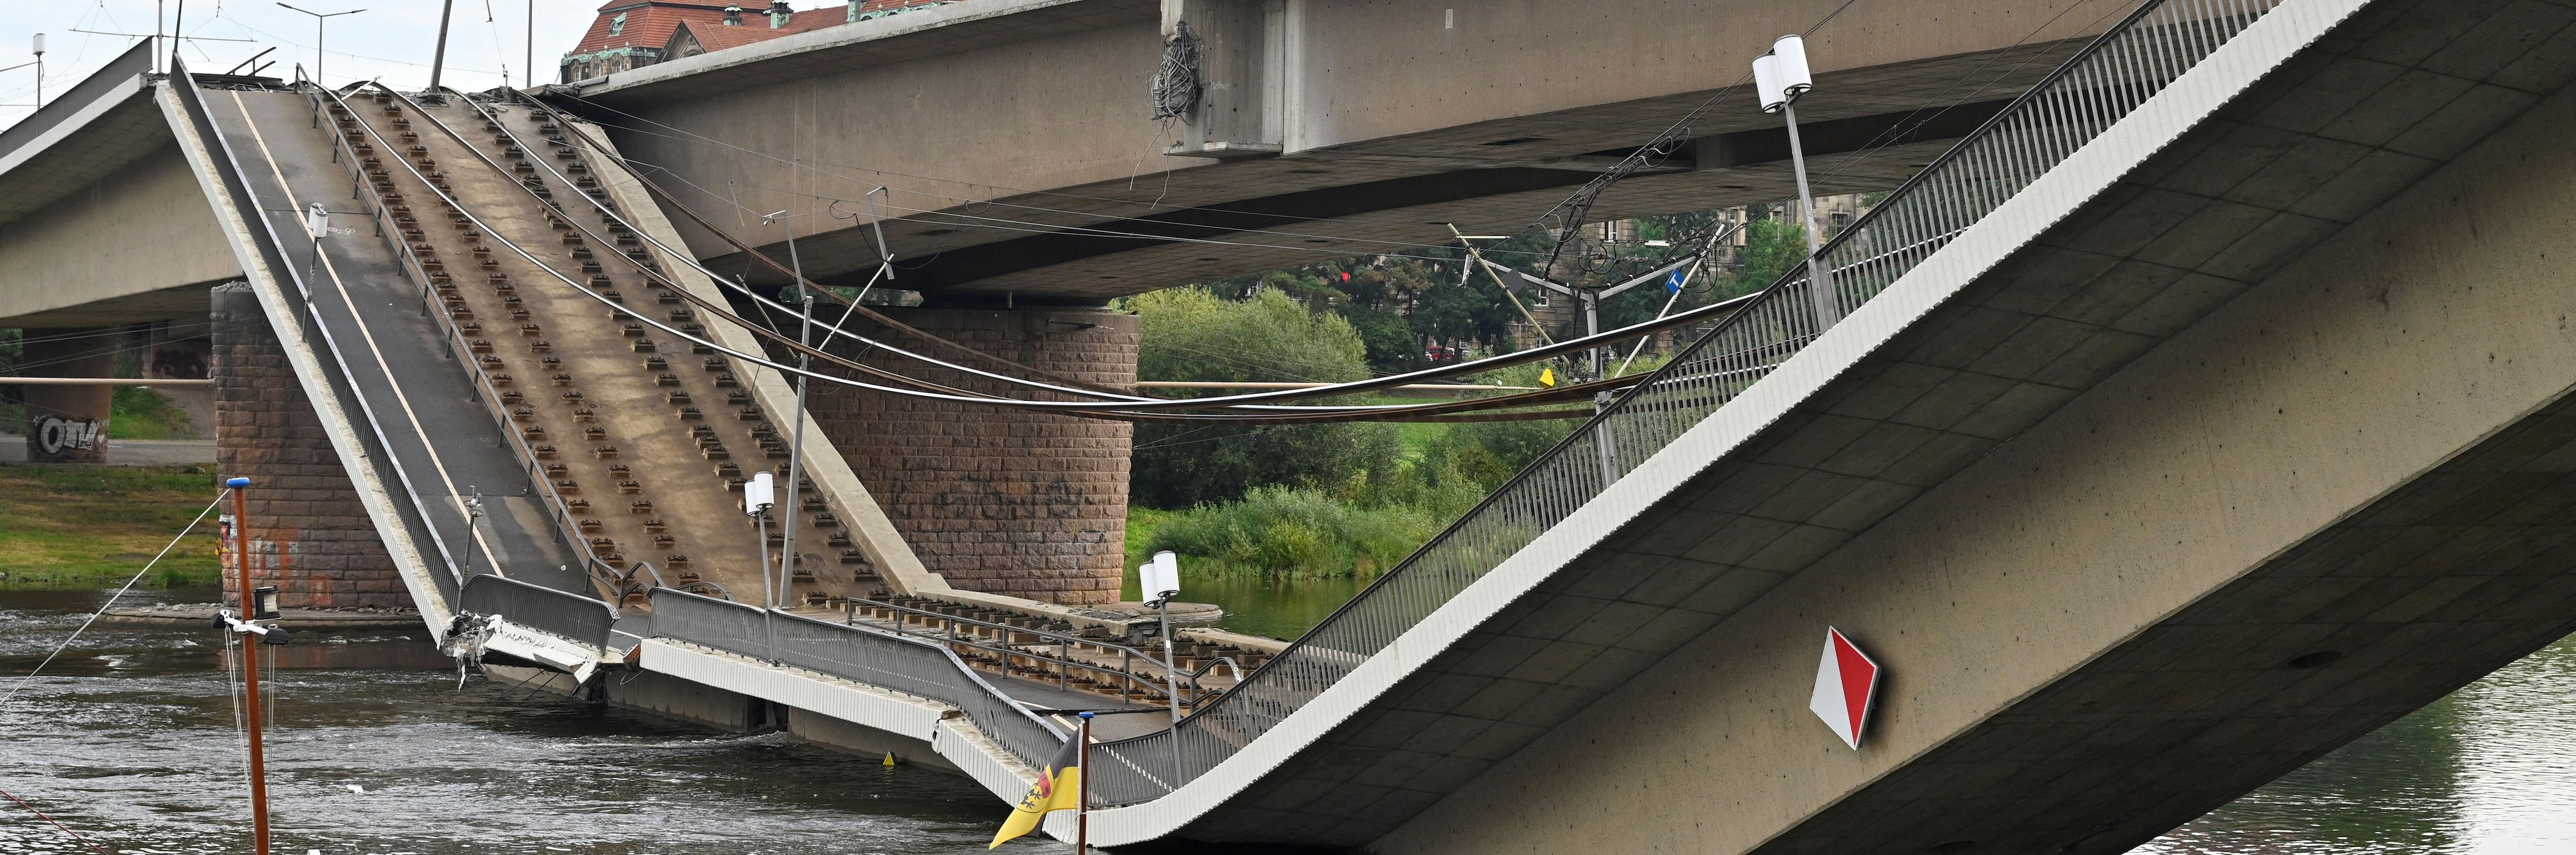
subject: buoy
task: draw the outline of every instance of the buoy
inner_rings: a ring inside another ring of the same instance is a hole
[[[888,751],[883,758],[882,765],[886,767],[893,767],[897,765],[896,757]]]

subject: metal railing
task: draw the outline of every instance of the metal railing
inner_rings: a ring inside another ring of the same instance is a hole
[[[325,125],[334,146],[334,160],[342,164],[368,208],[376,228],[398,262],[397,268],[415,284],[425,316],[434,317],[444,345],[466,374],[475,397],[495,421],[525,475],[537,489],[557,539],[584,563],[585,575],[607,595],[617,596],[617,569],[603,560],[579,530],[579,521],[544,470],[542,461],[513,421],[495,379],[474,356],[472,343],[432,284],[434,280],[404,234],[401,223],[363,165],[363,157],[338,124],[344,117],[364,132],[384,158],[400,162],[408,174],[461,211],[461,202],[436,185],[394,150],[394,145],[339,94],[317,84],[304,90],[318,126]]]
[[[862,608],[886,609],[894,614],[893,634],[930,640],[948,645],[963,656],[972,656],[968,651],[986,652],[1008,664],[1017,659],[1056,681],[1059,689],[1072,691],[1077,672],[1090,675],[1081,680],[1087,685],[1116,684],[1123,695],[1142,695],[1148,701],[1170,702],[1171,692],[1162,681],[1167,677],[1182,687],[1183,705],[1198,704],[1217,693],[1201,685],[1199,680],[1220,660],[1238,669],[1228,657],[1220,657],[1194,672],[1170,668],[1155,654],[1116,642],[953,615],[876,600],[851,599],[845,607],[845,623],[857,625],[857,611]],[[1086,645],[1121,657],[1116,666],[1075,659],[1073,650]],[[903,629],[906,617],[918,618],[925,624],[939,624],[917,633]],[[1014,636],[1028,636],[1035,639],[1014,644]],[[1135,673],[1139,665],[1145,666],[1146,675]]]
[[[618,618],[616,610],[606,603],[586,596],[495,575],[480,574],[469,577],[462,587],[457,605],[458,611],[501,616],[513,623],[606,650],[609,646],[611,628]]]
[[[2149,0],[1892,194],[1821,250],[1834,287],[1828,296],[1808,287],[1803,266],[1771,285],[1744,309],[1715,324],[1678,355],[1239,685],[1168,731],[1096,746],[1088,776],[1102,804],[1138,804],[1166,794],[1251,744],[1473,583],[1686,432],[2141,104],[2281,1],[2277,0]]]
[[[312,287],[290,261],[259,197],[244,176],[240,162],[183,63],[174,57],[173,71],[167,82],[211,156],[218,160],[214,168],[249,229],[249,238],[269,270],[296,291],[286,295],[294,311],[277,325],[279,337],[299,339],[322,360],[329,394],[365,422],[356,437],[366,452],[357,460],[342,460],[346,464],[371,468],[379,482],[400,493],[391,504],[396,517],[414,543],[425,547],[424,562],[437,564],[430,576],[444,605],[454,605],[462,583],[453,554],[433,525],[411,478],[391,451],[391,445],[368,400],[357,391],[341,348],[314,306]]]
[[[854,681],[932,700],[958,709],[980,732],[1032,768],[1042,768],[1064,742],[1066,734],[994,688],[949,649],[937,643],[662,588],[650,592],[656,636]]]

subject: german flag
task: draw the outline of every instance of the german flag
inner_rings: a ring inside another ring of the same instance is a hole
[[[1003,843],[1024,835],[1035,829],[1045,814],[1059,810],[1074,810],[1080,808],[1081,772],[1078,759],[1081,737],[1077,736],[1067,740],[1043,771],[1040,779],[1016,806],[987,849],[996,848]]]

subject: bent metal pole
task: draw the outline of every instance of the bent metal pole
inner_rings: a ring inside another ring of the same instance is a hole
[[[245,690],[244,706],[248,748],[250,788],[254,828],[254,855],[270,855],[269,828],[264,770],[263,727],[258,662],[260,639],[253,633],[227,629],[242,641],[241,650]],[[234,518],[235,576],[239,594],[236,602],[241,620],[247,621],[254,612],[247,523],[246,494],[251,479],[235,476],[225,481],[234,498]]]

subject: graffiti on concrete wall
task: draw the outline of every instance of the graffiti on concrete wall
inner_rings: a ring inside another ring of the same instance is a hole
[[[38,452],[48,456],[67,452],[100,450],[106,437],[107,422],[103,420],[81,419],[67,419],[49,415],[34,418],[29,436]]]

